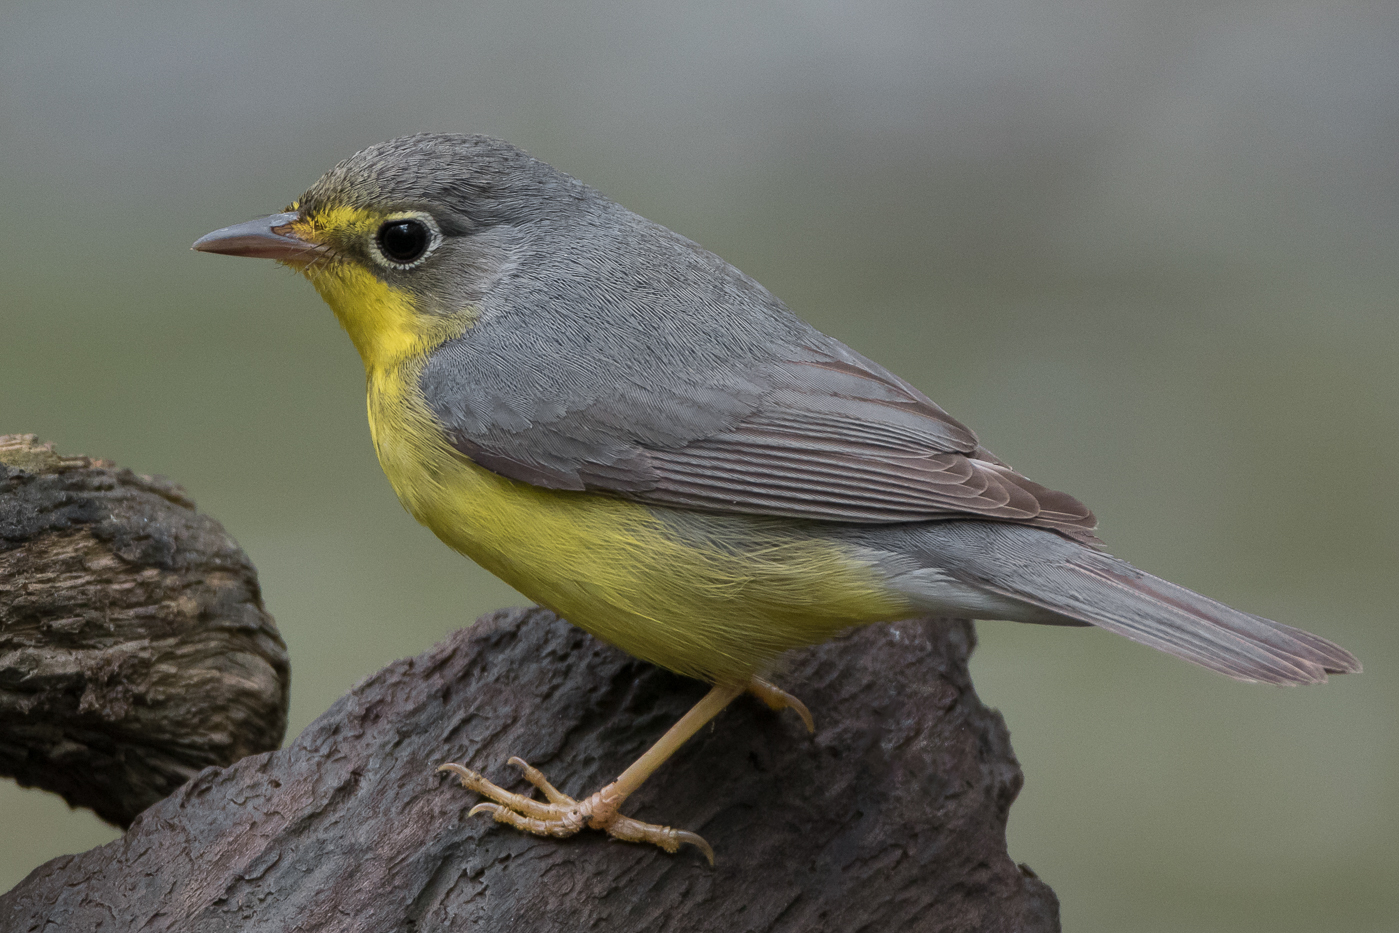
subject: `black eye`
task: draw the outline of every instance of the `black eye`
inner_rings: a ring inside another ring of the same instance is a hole
[[[391,220],[381,226],[377,235],[378,245],[384,256],[394,264],[410,264],[421,258],[427,251],[432,241],[432,235],[426,224],[419,220],[409,218]]]

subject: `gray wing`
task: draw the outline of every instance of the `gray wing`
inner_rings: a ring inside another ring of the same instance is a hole
[[[636,498],[659,504],[853,522],[903,522],[972,515],[1051,527],[1082,537],[1097,524],[1088,510],[1075,500],[1027,480],[980,447],[975,436],[911,386],[837,344],[838,355],[803,347],[801,358],[782,361],[780,378],[754,411],[730,429],[695,439],[677,448],[646,451],[646,463],[656,482]]]
[[[1079,540],[1093,542],[1094,515],[1076,499],[1025,479],[978,445],[975,435],[912,387],[849,350],[838,354],[804,346],[764,372],[707,379],[688,378],[678,384],[645,387],[629,381],[588,397],[574,395],[557,405],[529,405],[531,416],[519,412],[521,397],[477,392],[477,410],[468,414],[464,405],[434,407],[455,447],[475,462],[505,476],[547,488],[608,492],[646,503],[696,509],[835,521],[888,523],[971,516],[1024,523],[1057,530]],[[468,429],[486,406],[497,414],[477,430]]]
[[[798,319],[753,280],[663,227],[631,225],[603,268],[593,263],[585,274],[524,281],[499,288],[474,329],[430,355],[419,384],[446,435],[460,452],[495,473],[543,487],[609,493],[649,504],[838,522],[889,523],[971,516],[1047,527],[1092,544],[1093,514],[1074,498],[1031,482],[981,448],[974,434],[906,382]],[[550,268],[569,270],[571,256],[557,247],[549,257]]]

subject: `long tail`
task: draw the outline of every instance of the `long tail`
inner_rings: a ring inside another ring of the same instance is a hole
[[[1021,611],[994,616],[1020,621],[1059,624],[1092,624],[1240,680],[1280,684],[1324,683],[1327,674],[1360,672],[1360,662],[1344,648],[1311,633],[1237,610],[1142,571],[1121,560],[1040,529],[987,522],[952,522],[921,526],[902,543],[913,548],[924,569],[988,597],[1002,609],[1021,607]],[[945,606],[946,587],[940,587],[936,601]]]

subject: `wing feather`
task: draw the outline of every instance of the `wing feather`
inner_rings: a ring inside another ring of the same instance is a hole
[[[1092,544],[1095,518],[1079,501],[1020,476],[979,445],[975,435],[907,382],[796,318],[762,286],[688,240],[600,198],[578,203],[555,235],[522,244],[509,273],[495,280],[470,331],[431,353],[419,377],[419,387],[446,436],[463,455],[499,474],[546,488],[595,491],[658,505],[837,522],[890,523],[973,517],[1047,527]]]
[[[802,360],[784,360],[767,375],[771,386],[728,431],[686,432],[688,408],[699,407],[713,390],[697,392],[675,405],[662,393],[651,393],[644,403],[628,409],[615,403],[568,413],[556,420],[547,456],[530,460],[527,449],[503,449],[460,434],[452,435],[459,450],[489,469],[535,485],[605,492],[656,505],[843,522],[894,523],[974,516],[1051,528],[1093,544],[1094,515],[1077,500],[1028,480],[979,447],[975,435],[910,386],[849,351],[820,357],[807,346]],[[627,414],[643,422],[664,421],[673,440],[658,442],[659,430],[637,432]],[[538,434],[545,426],[536,421],[519,433]]]

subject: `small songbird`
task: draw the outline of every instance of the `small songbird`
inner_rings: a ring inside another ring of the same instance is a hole
[[[404,507],[447,544],[586,631],[644,660],[712,684],[710,692],[617,780],[580,801],[560,793],[537,770],[512,757],[546,800],[513,794],[461,765],[443,765],[490,801],[472,809],[537,835],[568,836],[587,826],[674,852],[685,841],[713,853],[698,835],[623,817],[620,804],[690,736],[745,690],[811,720],[800,702],[762,679],[782,651],[825,641],[846,628],[924,613],[1056,625],[1095,625],[1240,680],[1302,685],[1361,668],[1355,656],[1321,637],[1234,609],[1136,569],[1100,550],[1094,515],[1073,497],[1033,483],[980,446],[976,436],[910,384],[800,320],[766,289],[717,256],[505,142],[479,136],[422,134],[371,146],[334,167],[284,212],[212,232],[193,244],[196,250],[274,259],[304,273],[335,313],[366,365],[369,423],[378,458]]]

